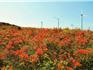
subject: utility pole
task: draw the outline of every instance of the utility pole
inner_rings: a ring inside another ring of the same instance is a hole
[[[43,21],[41,21],[41,28],[43,28]]]
[[[83,13],[81,13],[81,29],[83,29]]]

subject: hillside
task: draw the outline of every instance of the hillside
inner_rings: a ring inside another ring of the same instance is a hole
[[[55,29],[39,28],[26,28],[20,27],[21,29],[20,28],[19,30],[19,26],[8,24],[10,23],[4,23],[0,22],[0,69],[3,70],[7,69],[12,70],[92,70],[93,68],[93,31],[88,30],[72,29],[64,28],[66,29],[61,29],[53,28]]]
[[[0,28],[4,28],[2,29],[9,28],[14,28],[21,29],[21,27],[16,25],[4,22],[0,22]]]

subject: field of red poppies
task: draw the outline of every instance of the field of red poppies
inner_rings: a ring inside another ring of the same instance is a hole
[[[53,28],[55,29],[39,28],[23,28],[19,29],[15,28],[0,28],[0,70],[93,70],[93,31],[88,30],[72,29],[67,29],[69,28],[63,29],[59,29]]]

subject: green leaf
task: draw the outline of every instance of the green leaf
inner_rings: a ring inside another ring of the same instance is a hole
[[[93,48],[93,46],[91,45],[89,46],[87,47],[89,48]]]
[[[2,45],[0,45],[0,49],[3,48],[5,47]]]
[[[2,38],[4,37],[0,35],[0,38]]]
[[[30,50],[29,52],[28,50],[28,55],[32,55],[36,53],[35,52],[34,50]]]

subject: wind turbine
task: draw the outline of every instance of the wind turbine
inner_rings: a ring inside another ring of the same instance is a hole
[[[41,28],[43,28],[43,21],[41,21]]]
[[[84,10],[80,12],[82,13],[80,14],[81,18],[81,29],[84,29],[84,16],[88,16],[85,12],[84,14]]]
[[[58,30],[60,25],[59,20],[61,19],[57,18],[58,22]]]
[[[59,30],[60,24],[60,18],[59,17],[55,18],[57,19],[57,27]]]
[[[83,13],[82,11],[80,17],[81,15],[81,29],[83,29]]]
[[[74,26],[72,23],[71,26],[72,30]]]

